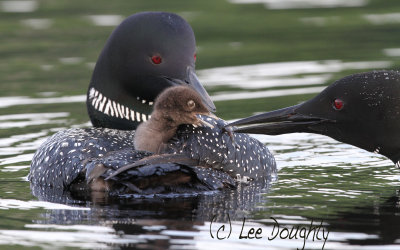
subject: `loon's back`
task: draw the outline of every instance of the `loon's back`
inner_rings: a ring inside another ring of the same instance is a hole
[[[61,131],[48,138],[38,149],[33,157],[31,165],[30,173],[28,177],[31,182],[35,185],[45,186],[57,188],[66,188],[82,173],[87,165],[97,160],[104,159],[109,152],[113,152],[127,150],[134,150],[133,141],[134,131],[128,131],[103,128],[74,128]]]
[[[237,176],[250,178],[254,180],[268,178],[276,174],[276,167],[275,158],[264,144],[246,134],[233,134],[231,138],[227,133],[221,132],[227,124],[223,119],[216,119],[201,115],[202,119],[214,126],[214,128],[204,127],[196,127],[189,125],[184,125],[177,132],[177,136],[178,140],[171,141],[169,148],[170,153],[178,152],[188,156],[193,159],[199,160],[202,164],[228,173],[233,177]]]
[[[169,153],[182,154],[189,158],[197,160],[199,164],[191,166],[177,163],[161,163],[141,166],[125,171],[109,181],[109,195],[120,195],[130,193],[148,194],[163,193],[186,193],[210,190],[216,190],[237,185],[236,179],[237,175],[257,180],[265,180],[276,174],[276,166],[274,158],[263,144],[247,135],[234,134],[233,139],[240,148],[236,148],[228,134],[220,131],[226,124],[223,120],[203,117],[215,127],[195,127],[188,125],[182,126],[178,131],[177,135],[169,144]],[[134,132],[100,128],[88,128],[86,129],[70,129],[58,132],[47,140],[38,150],[33,157],[29,179],[33,186],[53,188],[76,191],[87,190],[91,188],[89,184],[92,175],[103,180],[122,167],[153,154],[148,152],[135,150],[133,144]]]

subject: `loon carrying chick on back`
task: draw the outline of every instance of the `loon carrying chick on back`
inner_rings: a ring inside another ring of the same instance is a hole
[[[108,40],[96,64],[87,95],[87,105],[90,118],[94,126],[99,128],[71,129],[58,132],[42,144],[33,157],[29,177],[32,189],[45,187],[74,191],[103,189],[113,194],[140,193],[189,192],[197,190],[211,190],[235,186],[235,178],[237,174],[255,179],[269,178],[276,173],[275,160],[264,145],[246,135],[233,135],[240,148],[236,148],[227,134],[222,132],[226,122],[212,117],[198,116],[205,122],[214,127],[194,127],[190,125],[179,126],[175,137],[168,144],[166,154],[183,154],[186,159],[193,159],[213,168],[208,167],[163,161],[148,165],[142,165],[111,177],[112,174],[122,167],[153,155],[149,152],[134,150],[134,131],[124,131],[115,129],[135,129],[139,123],[148,120],[155,97],[168,87],[179,85],[187,86],[197,93],[205,109],[209,112],[216,110],[214,105],[194,73],[195,49],[194,34],[188,23],[175,14],[159,12],[146,12],[130,16],[117,27]],[[191,177],[189,182],[177,183],[173,181],[176,174],[183,174]]]
[[[125,174],[129,171],[137,171],[138,167],[145,165],[169,164],[173,163],[185,166],[196,166],[195,175],[200,179],[208,175],[211,169],[217,169],[214,173],[221,177],[227,173],[233,178],[241,176],[252,179],[264,179],[276,173],[269,169],[274,165],[273,158],[264,145],[256,140],[246,135],[236,135],[224,133],[222,128],[226,123],[208,112],[197,93],[185,86],[167,88],[156,100],[155,107],[150,120],[140,125],[136,131],[134,141],[136,150],[144,150],[156,153],[155,155],[145,157],[131,164],[121,167],[110,173],[103,175],[106,181],[111,180],[119,182],[121,173]],[[193,181],[193,174],[190,175],[184,171],[179,171],[174,174],[174,179],[185,179],[190,186]],[[175,134],[179,125],[194,124],[187,126],[192,129],[181,134],[180,130],[174,140],[170,140]],[[132,175],[128,173],[131,185],[135,185],[136,180],[131,179]],[[236,186],[232,182],[226,181],[225,185]],[[239,145],[232,142],[236,139],[241,140]],[[241,162],[237,161],[239,157],[243,158]],[[104,173],[107,168],[103,168]],[[140,190],[135,186],[135,190]],[[196,133],[195,128],[199,129]]]

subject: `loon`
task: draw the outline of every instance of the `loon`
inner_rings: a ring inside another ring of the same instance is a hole
[[[214,168],[230,173],[232,177],[243,176],[246,182],[248,178],[253,179],[261,179],[272,175],[270,168],[272,167],[275,172],[275,164],[272,156],[263,144],[252,138],[247,135],[238,135],[237,139],[242,143],[239,144],[235,143],[235,134],[225,134],[223,128],[225,122],[217,117],[209,113],[196,92],[184,86],[178,86],[169,88],[162,92],[155,102],[155,107],[150,120],[141,124],[135,132],[134,142],[136,150],[143,150],[155,153],[154,155],[146,157],[133,163],[117,169],[104,179],[107,180],[133,168],[147,164],[173,163],[190,165],[206,168]],[[178,126],[184,124],[193,124],[192,131],[189,130],[190,137],[197,137],[195,142],[181,136],[181,132],[178,132],[177,145],[174,141],[170,141],[177,131]],[[193,129],[199,126],[209,127],[209,129],[203,127],[196,133]],[[241,161],[238,161],[238,157],[242,157]],[[259,154],[267,154],[262,156]]]
[[[94,127],[100,127],[127,130],[133,130],[142,122],[148,120],[155,97],[168,87],[180,85],[187,85],[198,92],[209,109],[214,112],[216,108],[205,89],[200,83],[195,73],[196,45],[193,30],[185,20],[176,14],[160,12],[141,12],[133,15],[124,20],[111,34],[96,63],[87,93],[87,107],[90,119]]]
[[[301,132],[315,133],[325,135],[342,142],[347,143],[368,151],[378,153],[387,157],[399,167],[400,155],[400,72],[396,71],[383,70],[354,74],[343,78],[334,82],[315,97],[305,102],[289,107],[256,115],[233,122],[228,126],[239,126],[233,128],[234,132],[275,135],[288,133]]]
[[[141,122],[149,120],[155,98],[168,87],[183,85],[195,91],[208,112],[215,112],[215,106],[195,75],[194,66],[196,56],[194,34],[189,24],[176,14],[160,12],[145,12],[132,15],[122,22],[113,32],[107,42],[96,64],[87,94],[87,105],[89,116],[94,127],[90,128],[74,128],[58,132],[49,138],[38,148],[33,157],[28,177],[32,190],[55,189],[80,193],[86,191],[105,191],[112,195],[118,195],[130,193],[151,194],[175,192],[180,193],[236,187],[238,176],[254,179],[268,179],[276,174],[276,164],[273,156],[263,144],[246,135],[225,133],[226,122],[215,117],[199,115],[199,119],[211,126],[201,126],[185,125],[180,126],[164,151],[165,154],[177,154],[187,159],[196,160],[197,164],[192,165],[166,160],[156,163],[144,164],[112,176],[120,168],[152,156],[152,152],[136,150],[134,144],[135,130]]]
[[[266,183],[272,178],[276,176],[276,164],[273,156],[264,144],[245,134],[237,134],[229,135],[223,128],[228,124],[221,119],[212,116],[198,115],[206,110],[205,106],[195,112],[198,116],[199,123],[206,126],[180,125],[175,135],[167,142],[160,155],[156,155],[150,152],[134,149],[135,134],[142,131],[125,131],[121,130],[92,128],[82,129],[71,129],[58,132],[43,143],[34,155],[31,166],[30,178],[33,190],[40,190],[44,186],[76,192],[89,192],[89,198],[92,192],[106,192],[112,196],[131,194],[147,195],[173,193],[190,193],[228,188],[236,188],[239,182],[251,180],[260,181]],[[182,110],[175,110],[175,115],[182,120]],[[171,91],[182,87],[172,87],[163,91],[171,95]],[[151,136],[148,140],[159,137],[163,132]],[[154,112],[160,112],[156,103]],[[140,147],[143,141],[136,141]],[[167,100],[176,102],[176,98]],[[192,105],[189,100],[186,104]],[[148,122],[154,122],[151,118]],[[171,124],[163,123],[168,126]]]

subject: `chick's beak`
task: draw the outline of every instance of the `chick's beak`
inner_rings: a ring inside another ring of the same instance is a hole
[[[213,128],[215,127],[211,124],[201,119],[199,119],[199,122],[204,126],[211,127],[209,128]]]
[[[216,116],[211,113],[207,112],[199,112],[197,113],[196,113],[194,118],[195,120],[195,122],[193,124],[197,126],[202,126],[207,127],[214,128],[214,126],[197,115],[202,115],[208,117],[212,117]]]

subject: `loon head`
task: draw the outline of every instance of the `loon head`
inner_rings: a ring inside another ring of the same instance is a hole
[[[182,18],[176,14],[160,12],[143,12],[131,16],[124,20],[112,33],[99,57],[94,70],[87,94],[87,106],[90,119],[95,127],[105,127],[128,130],[136,128],[139,123],[148,119],[151,112],[154,100],[165,88],[178,85],[188,86],[198,92],[208,110],[215,111],[215,107],[206,91],[200,83],[195,73],[196,45],[193,31],[188,23]]]
[[[233,130],[237,132],[242,132],[274,135],[297,132],[304,132],[315,133],[329,136],[339,141],[353,145],[366,150],[379,153],[389,158],[396,164],[400,159],[400,73],[396,71],[374,71],[365,73],[356,74],[345,77],[333,83],[312,99],[297,105],[245,118],[229,124],[231,126],[241,126]]]

